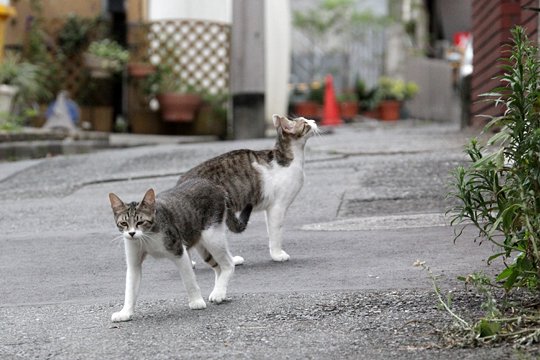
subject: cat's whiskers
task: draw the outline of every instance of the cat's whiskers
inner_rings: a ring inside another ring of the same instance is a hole
[[[123,239],[123,235],[119,235],[111,239],[111,242],[117,242],[119,240]]]
[[[321,131],[319,127],[316,127],[312,128],[312,130],[315,136],[320,137],[321,137]]]
[[[124,242],[118,240],[123,240],[123,235],[119,235],[111,239],[111,243],[114,243],[116,246],[121,247],[123,243]]]
[[[148,247],[150,242],[152,241],[152,236],[148,234],[142,233],[141,233],[138,238],[141,251],[144,244],[145,247]]]

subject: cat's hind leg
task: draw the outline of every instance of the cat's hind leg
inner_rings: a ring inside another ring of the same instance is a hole
[[[206,309],[206,303],[202,297],[201,292],[196,280],[191,260],[185,247],[183,253],[180,257],[175,257],[173,260],[179,269],[186,291],[188,295],[189,303],[189,307],[195,310],[202,309]]]
[[[220,224],[203,231],[198,247],[202,257],[215,271],[215,285],[213,290],[209,296],[209,301],[219,304],[226,299],[226,295],[228,283],[231,277],[234,272],[235,262],[228,249],[226,238],[225,225]]]
[[[236,267],[236,265],[240,265],[244,264],[244,260],[245,261],[243,257],[241,256],[233,256],[233,262]]]

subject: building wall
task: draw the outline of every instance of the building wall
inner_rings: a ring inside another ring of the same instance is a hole
[[[518,24],[524,26],[529,37],[532,41],[537,42],[538,36],[538,13],[523,9],[524,6],[538,7],[539,0],[473,0],[473,25],[472,29],[474,54],[473,61],[473,72],[471,86],[471,124],[475,126],[481,126],[486,123],[485,119],[477,116],[482,115],[498,116],[505,110],[501,107],[495,108],[492,103],[478,101],[481,95],[500,85],[499,80],[493,78],[502,74],[499,59],[505,57],[503,45],[511,43],[510,29]]]
[[[83,17],[93,17],[102,13],[102,0],[86,0],[70,1],[48,0],[42,0],[42,14],[45,19],[51,19],[62,18],[72,13],[76,14]],[[27,23],[32,16],[36,15],[31,11],[30,0],[20,0],[18,1],[13,1],[12,6],[17,10],[17,16],[8,20],[6,30],[6,46],[18,46],[23,44]]]
[[[148,0],[148,11],[149,21],[179,18],[198,19],[203,19],[230,23],[232,20],[232,9],[231,0],[199,0],[195,1],[177,0],[170,1],[158,0]]]
[[[291,46],[290,33],[291,29],[289,0],[265,0],[265,18],[258,21],[264,21],[265,34],[265,108],[266,120],[270,125],[272,113],[286,114],[288,99],[288,82],[290,71],[290,51]],[[233,22],[232,5],[232,0],[200,0],[196,1],[184,0],[148,0],[148,16],[150,21],[178,18],[204,19],[229,23]]]

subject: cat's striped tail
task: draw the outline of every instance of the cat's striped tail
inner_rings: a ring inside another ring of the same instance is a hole
[[[234,212],[229,205],[227,208],[227,212],[226,223],[229,230],[235,233],[240,233],[244,231],[247,226],[253,207],[251,204],[248,204],[241,212],[238,218],[236,216]]]

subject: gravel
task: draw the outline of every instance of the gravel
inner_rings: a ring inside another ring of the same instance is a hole
[[[540,355],[530,348],[526,354],[508,346],[460,349],[446,347],[437,330],[446,328],[453,323],[448,314],[438,308],[433,291],[420,290],[360,291],[235,295],[223,305],[210,304],[206,310],[198,311],[189,310],[183,299],[157,299],[140,301],[134,320],[124,323],[110,323],[110,314],[120,308],[120,304],[105,302],[94,304],[63,303],[0,308],[0,331],[3,335],[0,345],[0,358],[113,359],[233,358],[248,359],[282,358],[287,359],[454,359],[513,358]],[[453,297],[458,311],[471,314],[479,308],[480,298],[465,290],[454,290]],[[66,318],[72,320],[66,326]]]

